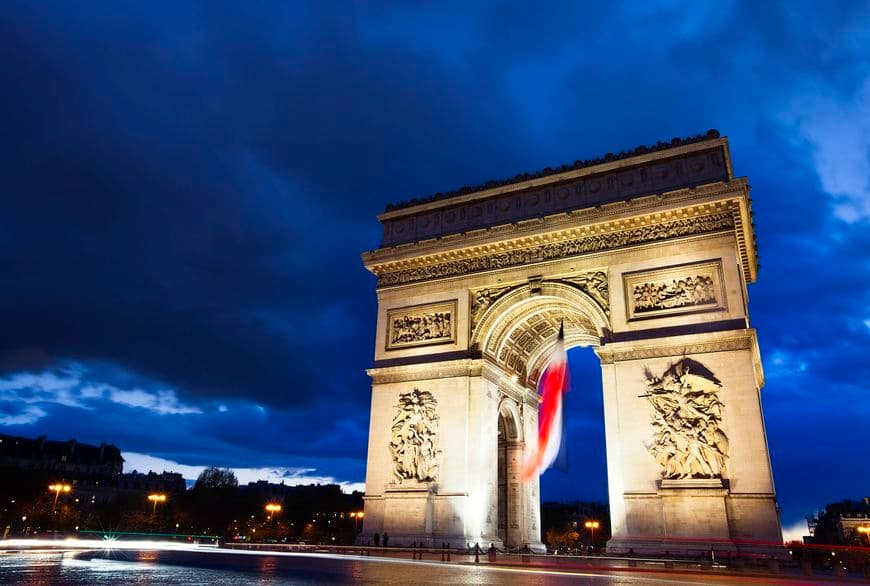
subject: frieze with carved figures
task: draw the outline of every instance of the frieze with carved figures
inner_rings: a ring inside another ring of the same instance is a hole
[[[453,301],[394,309],[387,312],[387,337],[386,350],[392,350],[417,346],[451,343],[456,341],[457,300]]]
[[[629,320],[641,319],[704,311],[726,310],[726,299],[722,284],[723,280],[721,262],[717,260],[665,268],[661,269],[624,274],[624,287],[626,296],[627,316]]]
[[[734,227],[734,218],[731,210],[694,218],[684,218],[656,224],[640,226],[616,232],[592,235],[574,239],[463,259],[447,261],[420,267],[394,270],[386,269],[373,269],[378,278],[378,287],[392,286],[504,268],[557,259],[679,237],[709,233]]]

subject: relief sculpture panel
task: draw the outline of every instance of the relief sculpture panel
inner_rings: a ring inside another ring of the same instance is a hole
[[[386,350],[392,350],[416,346],[449,343],[456,342],[456,332],[457,301],[453,301],[394,309],[387,312],[387,337]]]
[[[717,260],[642,272],[628,273],[623,276],[628,319],[632,320],[661,317],[671,315],[697,312],[723,310],[727,308],[723,285],[721,262]]]
[[[607,274],[603,271],[596,271],[565,279],[564,280],[577,286],[595,300],[596,303],[604,310],[605,314],[609,315],[610,311],[609,292]]]
[[[653,408],[653,442],[646,447],[661,469],[662,479],[721,478],[727,463],[729,442],[721,427],[723,405],[718,396],[721,385],[718,379],[699,362],[689,359],[683,359],[668,368],[661,376],[656,376],[646,368],[647,393],[641,396],[647,399]]]
[[[480,319],[486,311],[492,304],[496,300],[509,290],[510,286],[505,287],[491,288],[486,288],[472,292],[471,309],[471,316],[472,330],[479,323]]]
[[[400,394],[392,424],[392,436],[389,447],[393,462],[393,470],[396,481],[400,483],[406,480],[423,482],[436,481],[438,473],[438,457],[441,451],[438,449],[439,419],[437,412],[437,402],[431,392],[414,389],[407,393]]]

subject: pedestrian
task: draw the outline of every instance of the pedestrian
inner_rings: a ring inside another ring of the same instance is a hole
[[[383,535],[383,546],[386,547],[388,546],[388,542],[389,538],[388,533],[385,531]]]

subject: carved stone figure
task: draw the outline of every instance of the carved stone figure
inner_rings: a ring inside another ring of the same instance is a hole
[[[391,344],[397,344],[444,339],[449,339],[452,335],[452,315],[450,311],[442,311],[444,312],[424,313],[413,315],[407,315],[394,319],[391,325]]]
[[[400,395],[392,425],[392,436],[389,447],[393,460],[395,481],[413,480],[426,482],[437,480],[439,450],[437,446],[439,430],[439,417],[437,413],[437,403],[433,395],[428,391],[415,390]]]
[[[586,293],[595,300],[604,311],[609,315],[609,293],[607,275],[604,271],[596,271],[567,279],[567,281],[577,285]]]
[[[499,288],[487,288],[473,292],[471,315],[472,321],[472,328],[477,324],[484,313],[494,301],[498,299],[503,294],[511,288],[509,287],[501,287]]]
[[[728,454],[728,438],[720,428],[723,406],[717,395],[721,385],[714,375],[698,362],[690,359],[683,359],[668,368],[661,377],[655,376],[647,369],[646,373],[648,393],[644,395],[653,407],[653,442],[647,447],[662,470],[662,477],[666,479],[711,478],[721,477],[726,466]]]
[[[710,276],[702,275],[689,276],[679,280],[674,280],[669,284],[665,282],[649,282],[636,284],[633,288],[634,305],[636,313],[665,309],[712,304],[717,302],[713,280]]]

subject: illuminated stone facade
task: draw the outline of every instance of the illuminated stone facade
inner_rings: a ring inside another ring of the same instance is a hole
[[[539,483],[521,484],[517,474],[526,447],[536,440],[538,398],[534,388],[563,320],[567,346],[594,346],[602,367],[613,551],[653,552],[704,549],[752,549],[751,542],[780,542],[781,536],[760,401],[763,378],[755,331],[749,327],[746,284],[755,281],[757,268],[747,179],[733,177],[727,140],[712,134],[662,148],[640,149],[623,156],[392,208],[378,218],[384,226],[382,248],[363,254],[364,265],[378,277],[378,315],[372,385],[364,538],[387,532],[391,543],[474,543],[541,548]]]

